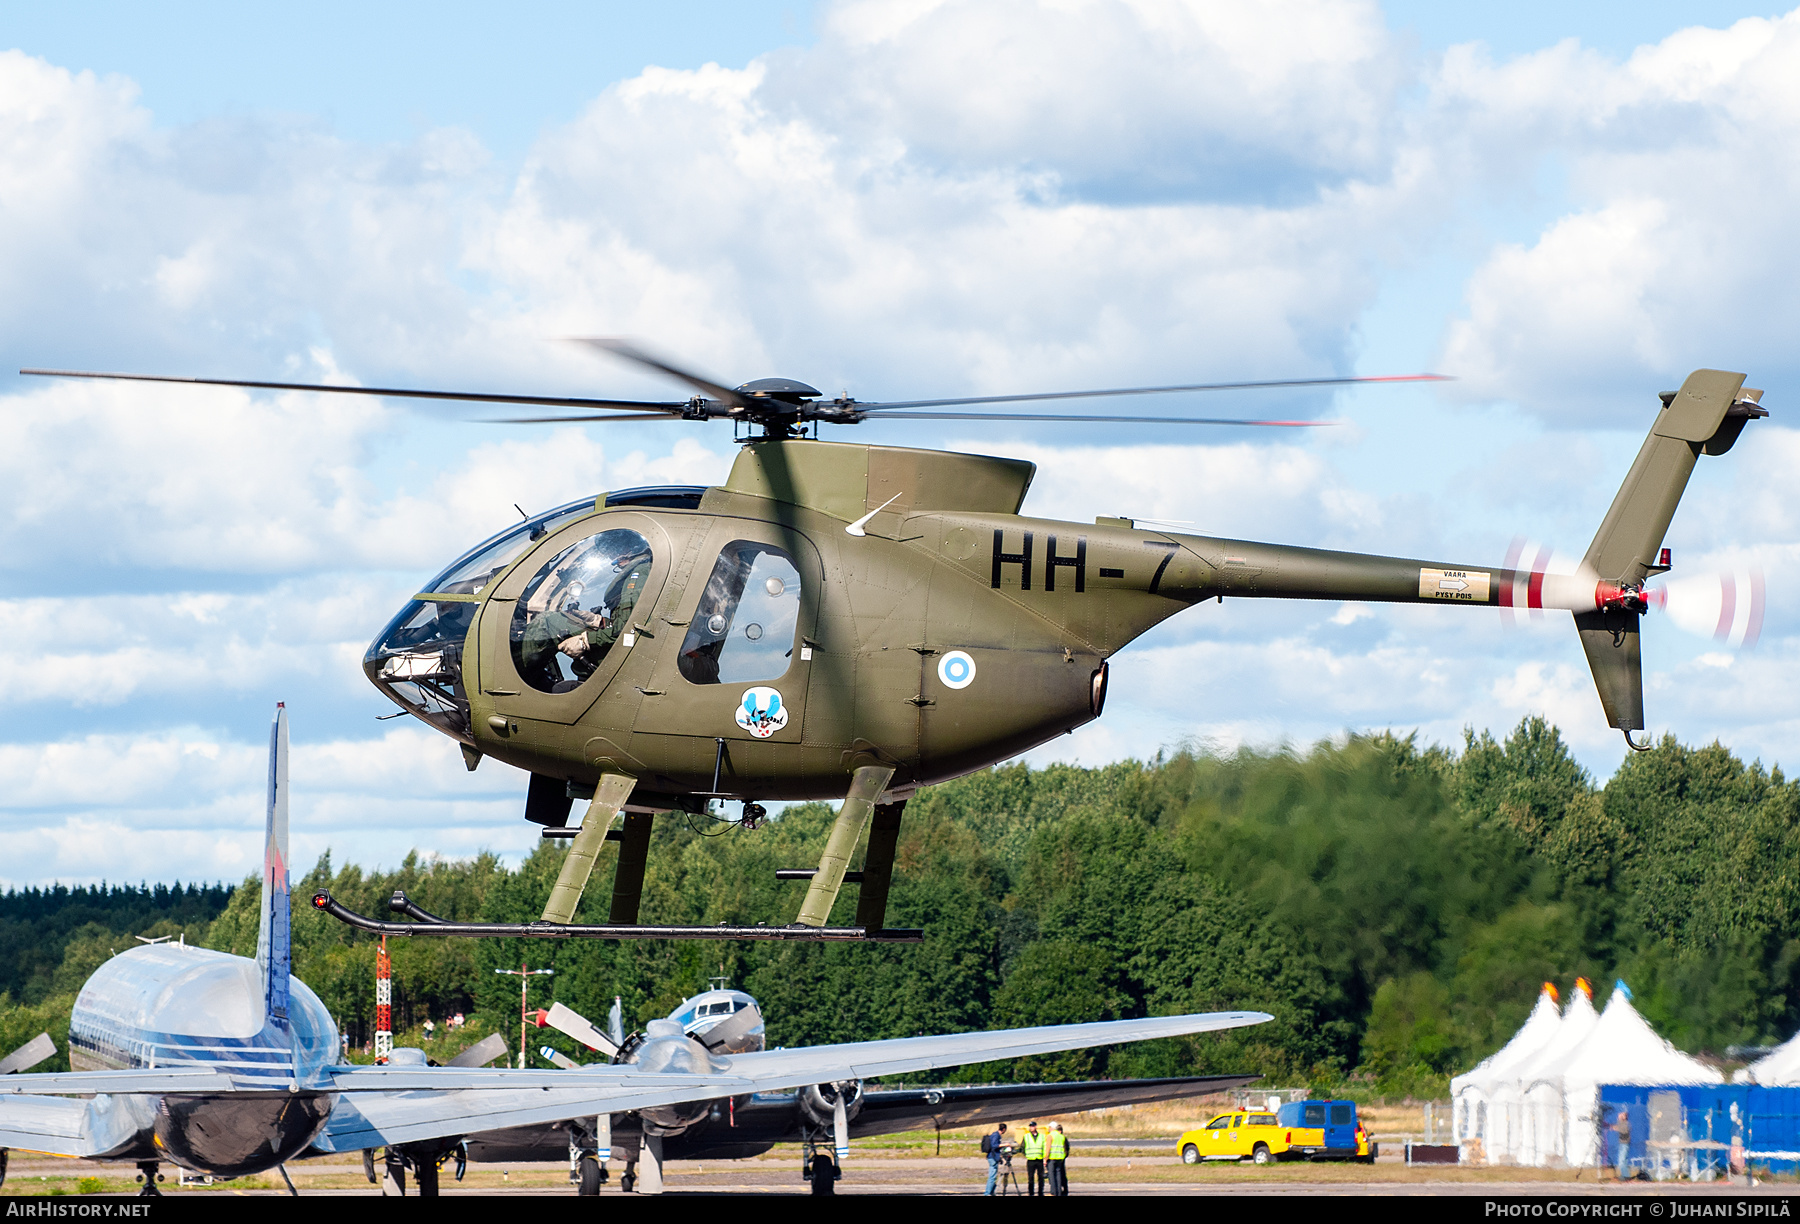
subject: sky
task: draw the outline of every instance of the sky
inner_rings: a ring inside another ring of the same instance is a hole
[[[494,763],[468,774],[452,742],[391,711],[358,666],[367,644],[426,576],[527,510],[634,484],[723,480],[734,447],[722,429],[683,422],[518,428],[470,421],[464,411],[372,399],[22,379],[21,366],[663,399],[686,392],[556,338],[630,335],[728,384],[777,374],[868,399],[1437,370],[1444,385],[1169,398],[1167,415],[1319,415],[1345,424],[1300,435],[1176,427],[893,422],[841,437],[1017,456],[1039,464],[1026,512],[1073,520],[1118,513],[1253,539],[1494,566],[1520,538],[1570,564],[1586,547],[1666,391],[1699,366],[1746,371],[1772,411],[1727,456],[1702,460],[1668,537],[1681,583],[1644,632],[1650,731],[1791,768],[1800,709],[1800,623],[1788,609],[1800,531],[1792,340],[1800,290],[1800,14],[1731,3],[1468,4],[1140,0],[752,3],[666,5],[316,4],[286,13],[226,4],[9,6],[0,16],[0,801],[0,883],[240,879],[257,863],[266,718],[279,699],[293,714],[295,859],[393,865],[407,852],[526,854],[522,773]],[[1228,601],[1181,614],[1116,656],[1105,718],[1029,756],[1093,764],[1178,748],[1280,747],[1386,728],[1443,745],[1547,714],[1599,780],[1626,752],[1604,719],[1566,615],[1506,624],[1497,610]],[[1753,647],[1712,638],[1704,592],[1755,567],[1768,575],[1764,631]]]

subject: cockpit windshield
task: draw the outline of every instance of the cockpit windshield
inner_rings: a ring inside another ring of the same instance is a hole
[[[441,600],[409,601],[364,656],[364,672],[375,685],[405,709],[459,739],[470,742],[470,711],[462,685],[461,662],[466,637],[478,604],[466,595]]]
[[[476,594],[531,544],[571,520],[595,509],[595,499],[590,498],[566,504],[527,520],[485,541],[459,559],[420,590],[424,592],[454,594]]]

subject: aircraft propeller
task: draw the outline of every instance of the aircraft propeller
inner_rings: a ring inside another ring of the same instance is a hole
[[[55,1053],[54,1042],[46,1032],[39,1035],[4,1057],[0,1059],[0,1076],[27,1071]]]

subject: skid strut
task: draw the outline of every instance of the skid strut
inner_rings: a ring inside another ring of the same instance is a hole
[[[661,926],[626,924],[589,925],[545,922],[515,923],[466,923],[445,921],[417,906],[399,890],[390,901],[391,910],[414,917],[412,922],[382,921],[354,912],[335,900],[327,890],[321,890],[312,897],[314,907],[349,925],[375,933],[397,936],[438,936],[626,940],[659,939],[689,940],[830,941],[912,943],[922,941],[922,929],[880,929],[871,931],[864,927],[760,926]]]

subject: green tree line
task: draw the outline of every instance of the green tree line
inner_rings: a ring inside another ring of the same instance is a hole
[[[888,924],[926,928],[922,945],[391,939],[398,1042],[418,1044],[432,1018],[438,1055],[492,1030],[518,1044],[519,978],[494,972],[527,964],[556,971],[530,985],[531,1009],[558,1000],[597,1020],[618,996],[629,1024],[641,1025],[721,975],[763,1002],[771,1044],[794,1045],[993,1027],[1225,1009],[1267,1010],[1274,1022],[1227,1033],[961,1070],[962,1080],[1251,1071],[1285,1082],[1391,1094],[1442,1093],[1445,1079],[1495,1050],[1521,1024],[1544,980],[1558,983],[1628,981],[1645,1016],[1680,1047],[1697,1051],[1784,1040],[1800,1025],[1800,939],[1790,938],[1800,897],[1800,792],[1777,771],[1666,738],[1599,785],[1575,762],[1553,726],[1530,718],[1503,741],[1472,733],[1454,750],[1385,734],[1295,751],[1178,754],[1099,768],[1002,766],[919,792],[906,811]],[[362,913],[381,913],[395,887],[448,919],[523,921],[539,916],[565,847],[546,841],[514,871],[489,854],[455,862],[410,856],[396,871],[370,871],[324,858],[293,888],[295,972],[325,1000],[357,1051],[373,1036],[375,941],[316,912],[305,901],[321,885]],[[695,924],[789,921],[805,885],[776,881],[775,869],[815,863],[834,809],[806,803],[751,832],[696,816],[658,818],[642,905],[644,921]],[[63,923],[62,962],[0,980],[0,1040],[24,1041],[66,1011],[76,985],[118,940],[161,911],[120,909],[118,923],[92,913],[73,929],[53,905],[15,920],[0,898],[0,921]],[[258,888],[251,878],[209,916],[194,908],[155,918],[193,941],[247,955],[255,950]],[[597,878],[577,920],[604,922],[609,888]],[[573,1052],[567,1040],[542,1028],[527,1039]],[[855,889],[848,885],[832,921],[850,922]],[[471,1023],[452,1035],[442,1022],[460,1011]]]

